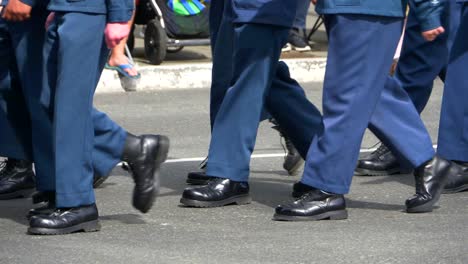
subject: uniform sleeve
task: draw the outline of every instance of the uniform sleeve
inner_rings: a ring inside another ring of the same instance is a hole
[[[134,8],[134,0],[106,0],[107,12],[107,21],[111,23],[120,22],[126,22],[130,20],[132,16]]]
[[[32,7],[35,6],[36,2],[39,1],[46,1],[44,0],[20,0],[21,2]]]
[[[445,0],[412,0],[413,4],[414,10],[418,19],[422,32],[434,29],[438,27],[442,26],[442,16],[444,9],[444,5],[446,4]]]
[[[0,4],[0,6],[6,6],[8,2],[8,0],[2,0]]]

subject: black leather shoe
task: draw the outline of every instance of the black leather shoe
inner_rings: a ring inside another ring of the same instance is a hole
[[[452,162],[452,165],[448,175],[448,178],[444,188],[443,193],[447,193],[447,194],[460,192],[468,190],[468,163],[460,162]]]
[[[389,175],[403,173],[409,173],[412,171],[402,169],[401,165],[397,159],[385,145],[382,142],[379,147],[373,152],[366,157],[358,161],[357,169],[356,167],[355,171],[355,175],[362,176],[372,176]]]
[[[406,200],[407,213],[416,213],[431,212],[435,203],[439,200],[442,191],[446,182],[451,165],[451,162],[437,156],[436,155],[433,159],[425,163],[416,169],[414,174],[416,187],[416,194],[412,197]]]
[[[197,171],[195,172],[190,172],[188,173],[186,182],[187,184],[196,185],[204,185],[208,184],[208,183],[212,177],[207,176],[205,172],[203,171]]]
[[[9,159],[5,162],[5,166],[0,175],[0,200],[12,199],[19,198],[25,198],[30,196],[34,192],[35,184],[34,177],[34,173],[32,169],[32,163],[25,161],[17,160],[13,159]]]
[[[93,205],[84,206],[73,208],[58,208],[48,215],[37,215],[30,218],[30,226],[28,230],[28,234],[39,235],[59,235],[68,234],[81,231],[88,232],[100,231],[100,225],[98,219],[98,211],[96,205],[92,204]]]
[[[32,200],[33,204],[37,204],[42,203],[43,205],[39,207],[31,209],[26,216],[27,220],[34,216],[39,215],[47,215],[52,213],[56,209],[55,202],[55,192],[51,191],[44,192],[38,191],[39,192],[35,192],[32,196]]]
[[[218,207],[233,204],[243,205],[251,202],[251,198],[249,194],[249,186],[247,182],[238,182],[223,178],[212,177],[209,181],[207,185],[194,188],[188,188],[184,190],[180,203],[187,206],[194,207]]]
[[[348,215],[346,208],[346,203],[343,195],[329,193],[313,188],[314,189],[306,193],[293,203],[285,205],[280,205],[276,207],[275,214],[272,220],[283,221],[312,221],[328,219],[333,220],[338,220],[347,219]]]
[[[144,213],[148,212],[151,208],[159,192],[159,184],[160,186],[159,174],[160,166],[167,158],[170,143],[168,138],[166,136],[158,135],[149,135],[135,136],[131,134],[127,134],[122,160],[126,162],[128,166],[127,169],[129,170],[133,177],[135,184],[133,195],[133,206],[137,209]]]
[[[281,143],[286,153],[283,164],[283,167],[291,176],[299,174],[301,168],[304,163],[303,159],[295,147],[292,142],[281,129],[281,128],[275,119],[268,119],[273,124],[272,128],[278,131],[282,139]],[[284,145],[282,144],[284,140]]]
[[[302,182],[299,181],[293,184],[293,188],[292,197],[296,198],[300,198],[302,196],[306,193],[310,191],[315,190],[315,188],[308,185],[302,183]]]

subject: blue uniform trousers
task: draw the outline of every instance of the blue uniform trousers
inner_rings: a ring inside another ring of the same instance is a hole
[[[446,16],[443,20],[446,33],[431,42],[426,41],[421,34],[421,29],[415,13],[412,8],[409,13],[401,54],[395,73],[395,77],[408,94],[415,105],[418,112],[422,112],[428,101],[432,90],[434,80],[438,75],[443,81],[445,78],[445,72],[450,49],[459,23],[460,11],[460,5],[452,1],[448,1],[445,12]]]
[[[305,157],[311,138],[321,126],[321,117],[319,112],[306,98],[303,90],[298,83],[291,79],[286,64],[278,62],[281,48],[285,43],[289,28],[265,24],[247,23],[234,23],[232,12],[232,8],[229,3],[222,4],[218,0],[217,13],[212,5],[211,28],[216,30],[211,32],[213,47],[213,75],[211,95],[211,103],[212,139],[208,158],[207,175],[229,178],[236,181],[248,181],[250,156],[254,147],[259,122],[262,118],[264,110],[268,111],[280,124],[286,134],[303,133],[304,136],[293,139],[293,143],[298,147],[301,154]],[[299,102],[293,105],[292,109],[279,111],[282,106],[278,103],[290,98],[298,98]],[[294,116],[308,116],[305,122],[299,123],[291,122]],[[314,109],[305,113],[301,108]]]
[[[468,161],[468,106],[467,102],[468,94],[468,80],[466,76],[466,71],[468,64],[468,41],[467,37],[468,31],[468,7],[465,3],[462,9],[462,14],[459,28],[456,35],[451,51],[448,67],[443,97],[440,123],[439,128],[438,149],[438,153],[446,159],[461,161]]]
[[[5,83],[1,93],[0,103],[5,111],[0,113],[1,117],[5,112],[8,119],[0,118],[0,124],[2,132],[0,143],[0,155],[8,157],[26,160],[37,160],[36,166],[37,186],[44,187],[43,179],[49,177],[50,166],[47,162],[47,153],[51,151],[51,141],[50,124],[46,121],[48,117],[47,113],[38,100],[41,94],[42,66],[42,46],[44,38],[44,25],[47,13],[43,5],[33,9],[31,19],[24,22],[6,22],[0,19],[0,38],[2,43],[0,49],[0,75],[8,72],[12,79]]]
[[[108,52],[104,42],[103,35],[106,19],[106,15],[68,12],[57,12],[55,19],[48,29],[44,49],[44,89],[41,100],[48,109],[53,126],[53,144],[54,148],[53,159],[57,207],[73,207],[95,203],[92,185],[94,171],[104,176],[120,161],[127,133],[105,115],[93,108],[93,97],[95,89],[106,60]]]
[[[389,80],[387,76],[402,28],[402,19],[396,18],[362,15],[326,15],[325,21],[329,38],[329,50],[324,84],[323,99],[323,131],[314,137],[308,153],[302,181],[304,183],[326,191],[343,194],[348,192],[358,157],[361,141],[372,115],[387,119],[386,130],[369,124],[375,133],[386,139],[388,144],[392,149],[398,147],[404,157],[414,166],[418,166],[433,157],[434,153],[431,140],[417,112],[404,91],[392,89],[385,83]],[[374,113],[379,102],[382,106],[380,113]]]
[[[389,77],[386,84],[387,89],[393,90],[397,94],[401,94],[401,87],[408,93],[409,97],[419,113],[421,113],[425,107],[431,94],[434,80],[438,75],[444,81],[449,52],[451,47],[459,24],[461,5],[449,0],[445,8],[444,26],[446,33],[435,40],[431,42],[425,41],[421,34],[421,29],[415,13],[411,8],[408,18],[404,39],[401,55],[396,70],[394,77]],[[384,109],[387,107],[379,104],[376,109],[371,121],[370,129],[375,131],[377,126],[382,130],[392,128],[388,121],[388,114]],[[406,166],[412,167],[398,149],[392,148],[392,150]],[[396,99],[397,97],[384,93],[382,101]],[[384,142],[390,141],[376,131],[376,135]],[[403,101],[398,101],[401,103],[407,103]]]
[[[232,12],[230,5],[226,5],[224,1],[213,1],[210,7],[210,34],[213,62],[212,79],[210,99],[210,123],[212,128],[219,109],[223,100],[227,90],[230,86],[233,75],[233,53],[234,29]],[[301,94],[305,95],[304,91],[294,80],[289,77],[289,71],[285,63],[278,74],[282,76],[283,80],[278,80],[279,76],[274,76],[273,82],[273,86],[280,85],[291,87],[297,85]],[[260,120],[261,121],[272,117],[264,107]],[[279,90],[283,90],[284,87],[278,87]],[[284,80],[291,81],[288,83]],[[301,8],[299,4],[298,9]]]

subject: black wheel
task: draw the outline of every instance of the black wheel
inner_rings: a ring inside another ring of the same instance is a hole
[[[158,20],[155,19],[148,22],[145,32],[144,43],[145,41],[145,55],[151,64],[158,65],[162,63],[165,58],[166,54],[167,46],[167,36],[165,31],[162,27]]]
[[[135,40],[134,33],[134,26],[133,26],[129,34],[129,36],[127,42],[127,46],[130,52],[131,53],[133,54]]]
[[[185,46],[180,46],[176,47],[168,47],[167,50],[168,53],[176,53],[181,51],[184,47]]]

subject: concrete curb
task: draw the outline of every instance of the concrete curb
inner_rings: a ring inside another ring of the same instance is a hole
[[[188,63],[188,64],[154,66],[140,66],[139,70],[141,78],[136,89],[138,91],[166,90],[169,89],[181,89],[206,88],[210,86],[211,80],[211,73],[212,63]],[[303,59],[289,59],[283,60],[288,64],[293,78],[300,82],[318,82],[323,81],[326,63],[326,58],[307,58]],[[104,70],[97,89],[96,93],[106,93],[125,92],[122,88],[117,72],[110,70]]]

